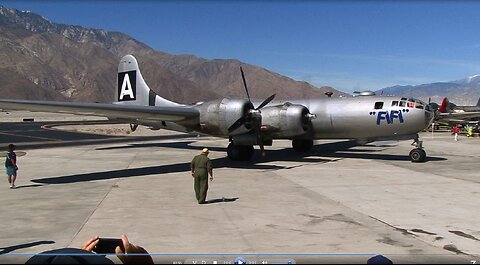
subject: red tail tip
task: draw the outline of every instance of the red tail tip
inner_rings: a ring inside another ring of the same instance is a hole
[[[445,97],[442,102],[438,110],[441,113],[446,113],[447,111],[447,107],[449,102],[447,97]]]

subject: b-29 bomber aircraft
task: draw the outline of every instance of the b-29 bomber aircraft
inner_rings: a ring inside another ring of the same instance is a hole
[[[136,58],[131,55],[126,55],[120,61],[118,68],[115,100],[112,104],[102,103],[80,103],[49,101],[21,100],[0,100],[0,110],[22,110],[103,116],[120,122],[129,123],[133,131],[139,125],[148,126],[151,130],[164,129],[185,132],[194,131],[215,136],[228,137],[230,142],[227,149],[227,155],[232,160],[250,160],[254,153],[254,146],[258,145],[264,156],[264,146],[271,146],[274,139],[288,139],[292,141],[293,149],[297,151],[307,151],[311,149],[315,139],[356,139],[360,144],[380,140],[402,140],[413,139],[418,143],[416,148],[411,151],[409,155],[412,162],[426,162],[426,154],[417,134],[431,124],[434,114],[429,105],[420,100],[411,98],[384,96],[329,97],[292,100],[275,100],[273,95],[261,102],[251,101],[244,73],[240,68],[247,99],[226,98],[189,105],[173,102],[156,95],[148,86],[142,76]]]

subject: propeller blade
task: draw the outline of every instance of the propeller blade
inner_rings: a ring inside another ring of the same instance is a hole
[[[274,94],[272,95],[262,102],[255,110],[259,110],[260,109],[269,103],[275,98],[276,94]]]
[[[251,101],[249,94],[248,89],[245,77],[242,67],[240,65],[240,69],[243,82],[249,102],[251,102]]]
[[[243,116],[240,118],[231,125],[228,129],[229,132],[231,132],[237,129],[243,125],[247,120],[247,116]]]
[[[262,157],[265,157],[266,155],[266,153],[264,147],[263,141],[260,139],[259,143],[258,143],[260,148]]]

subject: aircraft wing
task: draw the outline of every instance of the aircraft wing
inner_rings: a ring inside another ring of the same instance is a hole
[[[438,117],[437,115],[437,120],[441,121],[444,120],[460,120],[476,118],[480,118],[480,112],[453,112],[451,113],[439,113]]]
[[[98,103],[83,103],[69,102],[47,101],[23,100],[8,100],[0,99],[0,109],[5,110],[24,110],[38,112],[49,112],[96,116],[101,116],[110,118],[141,119],[176,122],[186,120],[197,118],[199,114],[198,110],[187,106],[170,107],[150,106],[116,104]]]

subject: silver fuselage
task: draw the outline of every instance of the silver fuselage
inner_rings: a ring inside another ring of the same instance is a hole
[[[311,120],[312,131],[307,134],[295,136],[284,136],[277,134],[271,139],[293,139],[297,138],[310,139],[347,139],[372,140],[386,138],[400,138],[417,134],[431,124],[434,114],[424,102],[416,99],[387,96],[359,96],[355,97],[302,99],[294,100],[278,100],[270,102],[266,107],[280,105],[288,103],[304,106],[317,117]],[[232,124],[236,117],[229,118],[225,117],[224,129],[203,129],[197,126],[204,118],[208,123],[209,115],[217,114],[218,110],[206,106],[208,102],[195,106],[200,112],[200,119],[190,120],[179,123],[168,122],[161,124],[155,122],[157,128],[161,128],[182,131],[196,131],[202,133],[224,137],[231,136],[225,129]],[[253,106],[258,106],[261,101],[253,101]],[[274,118],[266,116],[263,111],[262,119]]]

